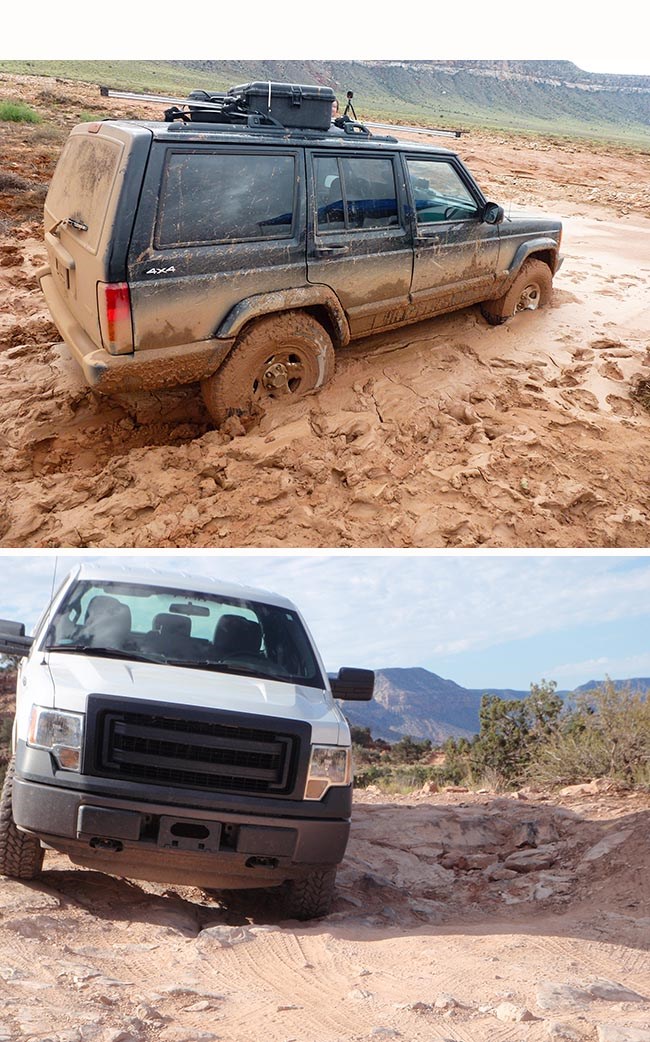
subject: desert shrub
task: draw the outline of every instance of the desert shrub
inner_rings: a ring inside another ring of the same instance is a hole
[[[650,692],[633,691],[629,688],[618,689],[608,678],[602,686],[582,696],[566,714],[560,727],[537,749],[529,770],[530,776],[547,785],[570,784],[606,776],[630,785],[650,786]]]
[[[34,110],[24,103],[5,100],[0,102],[0,121],[37,123],[41,122],[41,116]]]
[[[530,694],[527,698],[519,700],[506,700],[494,695],[483,695],[479,713],[480,731],[472,746],[470,758],[470,769],[473,778],[481,778],[488,771],[494,771],[507,783],[515,785],[524,780],[539,747],[547,743],[558,730],[563,701],[556,693],[556,683],[542,680],[540,684],[532,684]]]

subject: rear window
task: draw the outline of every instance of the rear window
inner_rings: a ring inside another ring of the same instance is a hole
[[[97,249],[107,209],[108,201],[113,185],[122,151],[122,145],[115,141],[96,136],[74,135],[69,138],[59,159],[47,197],[47,209],[56,220],[71,218],[88,226],[88,231],[76,232],[82,244],[93,252]]]
[[[292,233],[295,186],[295,159],[293,155],[201,153],[170,152],[164,171],[155,244],[159,247],[168,247],[271,238],[289,238]]]

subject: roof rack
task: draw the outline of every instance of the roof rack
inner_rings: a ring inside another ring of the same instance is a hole
[[[331,119],[326,107],[334,100],[334,94],[329,88],[313,87],[261,82],[232,88],[227,92],[211,93],[198,89],[185,98],[163,95],[116,90],[105,86],[100,87],[101,96],[171,106],[164,111],[164,119],[167,123],[179,120],[185,123],[205,121],[215,124],[237,125],[260,130],[267,129],[282,130],[315,129],[325,133],[331,125],[337,127],[350,136],[373,137],[372,130],[444,136],[459,138],[468,131],[462,130],[360,121],[347,115],[349,104],[344,115]],[[301,122],[299,112],[303,95],[307,99],[304,107],[312,121]],[[267,103],[266,92],[268,87],[268,102],[264,111],[251,105],[262,100]],[[276,94],[282,92],[282,104],[278,107]]]

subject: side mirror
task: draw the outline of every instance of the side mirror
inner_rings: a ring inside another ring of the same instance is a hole
[[[24,624],[9,621],[0,619],[0,654],[23,657],[28,655],[33,643],[33,638],[25,635],[25,628]]]
[[[348,667],[342,667],[337,674],[328,674],[333,697],[344,700],[367,701],[373,698],[375,675],[372,670]]]
[[[499,224],[503,222],[505,215],[503,207],[493,202],[487,202],[483,210],[483,222],[490,224]]]

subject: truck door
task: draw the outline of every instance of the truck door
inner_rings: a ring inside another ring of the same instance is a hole
[[[309,166],[310,202],[308,212],[307,261],[309,282],[328,285],[337,295],[345,310],[353,336],[380,330],[394,324],[407,308],[413,261],[412,233],[408,221],[403,170],[397,153],[372,154],[345,150],[338,153],[328,149],[311,153]]]
[[[454,156],[413,154],[405,156],[405,162],[415,245],[411,297],[414,307],[422,314],[448,310],[484,299],[496,278],[499,250],[499,227],[482,221],[483,198],[460,162]]]

